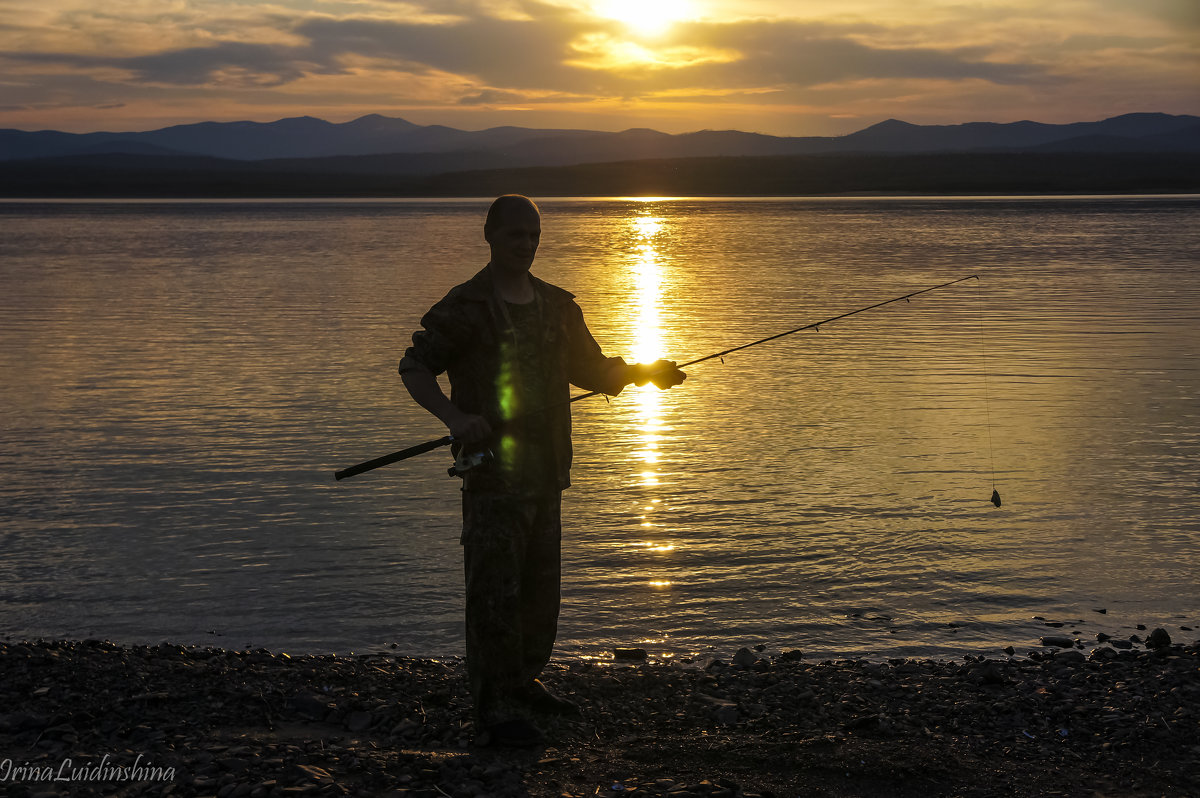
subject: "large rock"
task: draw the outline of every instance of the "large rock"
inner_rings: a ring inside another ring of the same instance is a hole
[[[1147,639],[1145,645],[1149,648],[1165,648],[1170,646],[1172,642],[1170,636],[1164,628],[1159,627],[1153,630]]]
[[[1070,648],[1074,648],[1074,639],[1068,636],[1056,635],[1040,637],[1041,645],[1045,647]]]
[[[735,665],[746,668],[751,667],[758,661],[758,658],[750,649],[743,647],[736,652],[732,660]]]

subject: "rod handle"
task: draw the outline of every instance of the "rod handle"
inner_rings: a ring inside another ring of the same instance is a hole
[[[452,437],[448,435],[441,438],[428,441],[409,448],[360,463],[335,472],[334,475],[336,480],[341,480],[433,450],[452,443]]]

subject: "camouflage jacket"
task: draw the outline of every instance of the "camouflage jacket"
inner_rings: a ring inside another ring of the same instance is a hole
[[[606,357],[585,324],[582,312],[569,292],[531,276],[536,300],[526,306],[505,305],[497,293],[487,266],[468,281],[455,287],[426,313],[398,367],[401,374],[421,365],[435,375],[448,372],[452,402],[462,411],[483,416],[497,433],[490,445],[497,460],[466,472],[463,490],[534,495],[568,488],[572,455],[571,442],[570,385],[615,395],[625,386],[614,383],[610,368],[624,359]]]

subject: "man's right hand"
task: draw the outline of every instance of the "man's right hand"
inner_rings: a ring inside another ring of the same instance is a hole
[[[419,362],[413,362],[400,372],[405,387],[416,402],[444,423],[455,440],[470,446],[486,442],[492,435],[492,430],[486,419],[479,415],[466,413],[458,409],[443,392],[435,376]]]
[[[447,426],[451,435],[455,441],[470,445],[482,443],[490,439],[492,435],[492,430],[486,419],[479,415],[464,413],[459,412],[454,418],[448,420]]]

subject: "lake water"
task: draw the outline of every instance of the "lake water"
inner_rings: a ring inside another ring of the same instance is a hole
[[[694,367],[685,386],[661,393],[651,387],[575,404],[575,486],[565,495],[564,596],[558,655],[601,658],[615,646],[644,646],[655,656],[728,655],[744,644],[830,657],[953,656],[1034,646],[1048,632],[1132,634],[1138,622],[1191,641],[1200,613],[1200,197],[545,200],[543,245],[534,272],[575,292],[593,332],[609,354],[684,361],[970,274],[975,279]],[[0,636],[105,637],[127,643],[178,642],[305,652],[384,650],[443,657],[463,651],[459,496],[445,449],[336,483],[332,471],[445,434],[402,390],[395,366],[423,310],[487,261],[481,226],[487,200],[404,201],[0,203],[0,542]],[[993,480],[1005,503],[991,506]]]

